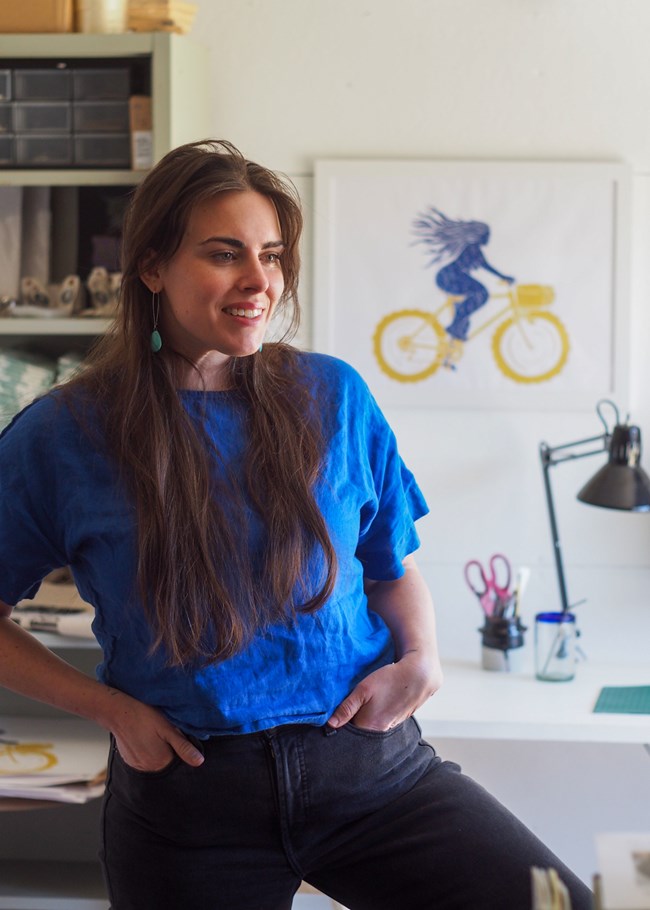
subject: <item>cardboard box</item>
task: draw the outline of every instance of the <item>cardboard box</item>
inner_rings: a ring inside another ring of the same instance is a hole
[[[133,95],[129,100],[129,113],[131,144],[131,166],[133,170],[147,170],[153,166],[153,143],[151,98],[143,95]]]
[[[0,4],[0,33],[18,34],[23,33],[49,33],[72,32],[74,28],[74,17],[73,0],[31,0],[27,3],[7,2]]]

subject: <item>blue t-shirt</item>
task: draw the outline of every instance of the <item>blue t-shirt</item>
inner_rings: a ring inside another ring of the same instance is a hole
[[[169,668],[161,651],[149,654],[152,634],[135,592],[136,511],[118,480],[116,467],[82,429],[55,391],[26,408],[0,436],[0,599],[10,604],[34,594],[45,574],[57,566],[70,565],[81,596],[95,607],[94,632],[104,655],[97,678],[159,709],[180,729],[200,737],[224,733],[246,733],[286,723],[322,724],[361,678],[394,659],[392,640],[384,621],[367,606],[362,579],[391,580],[403,575],[402,559],[420,546],[413,522],[428,511],[421,492],[398,454],[395,437],[363,380],[350,366],[334,358],[316,354],[302,354],[306,373],[316,385],[326,433],[326,450],[315,492],[338,556],[336,587],[325,605],[313,615],[299,614],[292,623],[274,625],[257,635],[250,646],[228,660],[201,668]],[[215,471],[241,466],[246,444],[246,406],[237,392],[180,392],[181,400],[192,419],[204,426],[217,443],[225,468],[215,460]]]

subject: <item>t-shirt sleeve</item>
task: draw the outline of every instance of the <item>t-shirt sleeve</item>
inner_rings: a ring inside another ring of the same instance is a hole
[[[402,560],[417,549],[421,543],[414,522],[428,513],[427,503],[413,475],[404,463],[399,453],[396,438],[384,415],[364,383],[360,393],[362,407],[356,410],[364,417],[359,459],[366,462],[367,494],[360,513],[360,528],[357,555],[364,568],[364,576],[376,580],[391,580],[401,577],[404,572]]]
[[[53,487],[49,464],[56,441],[51,432],[51,405],[46,402],[35,402],[19,414],[0,435],[0,599],[11,605],[26,597],[33,596],[44,576],[52,569],[66,564],[66,557],[56,539],[53,517],[55,513]]]

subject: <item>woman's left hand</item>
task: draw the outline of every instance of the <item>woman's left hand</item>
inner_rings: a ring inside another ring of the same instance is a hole
[[[426,667],[417,651],[405,654],[399,661],[380,668],[361,681],[335,710],[327,724],[335,728],[351,722],[356,726],[375,731],[386,731],[406,720],[439,688],[442,682],[442,674],[437,660]]]

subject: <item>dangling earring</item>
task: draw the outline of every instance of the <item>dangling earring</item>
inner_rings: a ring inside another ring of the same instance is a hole
[[[152,294],[152,304],[153,330],[150,337],[150,344],[152,352],[157,353],[162,349],[162,340],[159,332],[157,328],[158,324],[160,303],[160,297],[159,292],[154,291]]]
[[[259,347],[258,352],[260,352],[261,353],[263,349],[263,343],[261,343]]]

